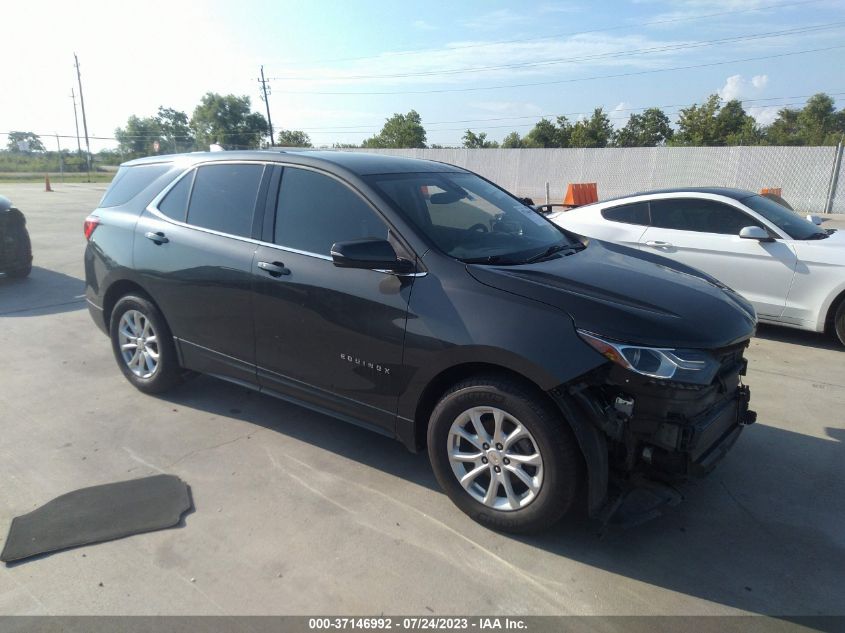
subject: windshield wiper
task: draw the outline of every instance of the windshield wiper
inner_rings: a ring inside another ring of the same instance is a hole
[[[483,257],[467,258],[460,260],[467,264],[490,264],[511,265],[521,263],[502,255],[492,255]]]
[[[824,239],[828,238],[831,235],[825,231],[826,232],[821,232],[815,233],[808,237],[807,240],[817,240]]]
[[[551,246],[544,251],[525,260],[524,263],[533,263],[547,258],[555,254],[565,250],[570,250],[573,254],[577,250],[576,246],[572,244],[567,243],[565,244],[556,244]]]

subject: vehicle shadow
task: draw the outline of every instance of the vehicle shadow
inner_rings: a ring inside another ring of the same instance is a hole
[[[843,612],[840,589],[845,561],[845,498],[840,492],[845,475],[845,430],[834,412],[830,414],[825,437],[814,437],[782,429],[788,421],[772,419],[750,427],[716,472],[686,489],[686,500],[660,517],[631,529],[613,528],[600,539],[596,525],[581,520],[564,523],[541,535],[526,537],[490,535],[503,542],[496,552],[507,558],[507,540],[642,583],[749,612],[774,615],[838,614]],[[243,420],[321,448],[432,490],[439,490],[424,454],[411,454],[393,440],[281,401],[207,377],[199,377],[166,398],[176,404]],[[538,567],[554,576],[556,560],[538,559]]]
[[[845,351],[845,345],[843,345],[834,337],[826,333],[813,332],[766,324],[759,324],[755,337],[772,341],[838,351]]]
[[[80,279],[58,272],[35,266],[29,276],[23,279],[9,278],[0,279],[0,317],[27,317],[62,313],[81,309],[85,307],[84,294],[84,282]]]

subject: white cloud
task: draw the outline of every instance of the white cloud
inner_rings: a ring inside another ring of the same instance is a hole
[[[747,109],[748,114],[756,120],[758,124],[763,126],[770,125],[777,118],[779,110],[784,106],[771,105],[769,106],[753,106]]]
[[[420,19],[413,22],[412,25],[415,29],[420,30],[427,31],[434,30],[438,27],[436,27],[425,20]]]
[[[738,74],[728,77],[723,87],[718,92],[718,93],[722,100],[727,101],[735,99],[741,95],[742,89],[742,76]]]
[[[625,126],[631,114],[631,104],[627,102],[623,101],[615,106],[608,114],[611,123],[615,129],[618,129]]]
[[[720,97],[724,101],[729,101],[735,99],[751,98],[763,92],[768,84],[768,75],[755,75],[749,80],[744,79],[742,75],[737,74],[727,77],[724,85],[717,91]]]

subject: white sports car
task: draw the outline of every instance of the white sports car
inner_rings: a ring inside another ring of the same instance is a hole
[[[654,191],[601,202],[547,216],[558,225],[583,236],[618,243],[641,250],[653,252],[704,271],[744,296],[754,305],[760,321],[819,332],[830,331],[845,345],[845,231],[825,230],[773,201],[749,191],[726,188],[693,188]]]

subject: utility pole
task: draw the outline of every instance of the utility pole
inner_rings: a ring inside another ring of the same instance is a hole
[[[88,182],[91,182],[90,176],[91,168],[91,157],[86,115],[81,80],[80,68],[76,53],[74,53],[75,64],[80,92],[80,103],[82,111],[83,124],[86,143],[86,154],[87,176]]]
[[[64,183],[63,159],[62,154],[62,150],[59,139],[59,136],[56,131],[55,136],[56,140],[58,149],[59,164],[60,172],[60,178],[62,183]]]
[[[77,106],[76,108],[75,93],[72,87],[72,92],[71,97],[73,101],[74,113],[76,133],[76,137],[78,148],[78,154],[81,154],[81,149],[79,132],[78,121]]]
[[[273,146],[275,142],[272,122],[270,112],[268,96],[269,92],[267,85],[270,81],[265,80],[263,69],[263,64],[260,68],[261,76],[258,80],[262,87],[263,93],[263,99],[265,103],[269,128],[270,130],[270,146]]]

